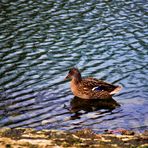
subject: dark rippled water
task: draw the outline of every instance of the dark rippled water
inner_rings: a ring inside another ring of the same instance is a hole
[[[147,129],[148,125],[148,69],[148,51],[147,47],[148,41],[148,18],[147,14],[148,8],[148,3],[144,0],[122,1],[109,1],[79,0],[63,0],[59,1],[49,0],[36,1],[32,0],[1,0],[0,5],[0,127],[30,127],[40,129],[49,129],[72,130],[86,128],[90,128],[97,132],[107,129],[122,128],[137,130],[139,131]],[[72,118],[75,114],[69,112],[63,105],[69,106],[73,96],[69,88],[69,83],[63,80],[69,69],[74,66],[78,67],[81,71],[83,76],[92,76],[113,83],[118,84],[123,86],[123,90],[118,94],[113,97],[121,106],[112,111],[100,110],[81,114],[78,118]]]

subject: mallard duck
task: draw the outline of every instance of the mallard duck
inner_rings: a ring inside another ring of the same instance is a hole
[[[118,86],[110,84],[101,80],[99,80],[95,78],[90,77],[86,78],[82,78],[81,75],[81,74],[77,68],[72,68],[69,72],[65,79],[71,79],[70,87],[73,94],[78,97],[84,99],[108,99],[112,98],[112,96],[121,90],[121,86]]]

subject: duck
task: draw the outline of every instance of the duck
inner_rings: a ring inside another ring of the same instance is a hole
[[[112,99],[112,96],[117,93],[122,89],[122,87],[118,85],[114,85],[104,81],[91,77],[82,78],[80,71],[76,68],[75,67],[70,69],[66,77],[65,76],[65,80],[70,79],[70,87],[73,94],[75,96],[82,99]]]

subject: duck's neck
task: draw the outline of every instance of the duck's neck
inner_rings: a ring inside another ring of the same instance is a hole
[[[73,77],[72,82],[72,83],[76,84],[80,83],[82,79],[81,74],[77,75],[79,76]]]

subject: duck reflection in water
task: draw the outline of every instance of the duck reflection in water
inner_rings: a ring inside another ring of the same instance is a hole
[[[101,109],[106,109],[111,111],[111,110],[115,109],[115,108],[120,106],[121,105],[117,103],[113,98],[108,100],[103,100],[103,101],[98,99],[94,99],[88,100],[79,98],[75,96],[71,101],[70,103],[70,107],[68,107],[70,108],[66,107],[70,112],[74,113],[78,113],[80,111],[90,112],[95,111]]]
[[[108,100],[91,99],[89,100],[79,98],[75,96],[75,97],[71,99],[70,104],[70,106],[66,106],[66,105],[63,107],[72,113],[75,113],[71,116],[70,120],[74,120],[80,118],[80,117],[82,114],[86,114],[86,113],[95,111],[99,110],[99,114],[104,114],[110,112],[116,108],[120,106],[120,104],[118,103],[112,98]],[[102,108],[103,110],[103,111],[101,110]]]

